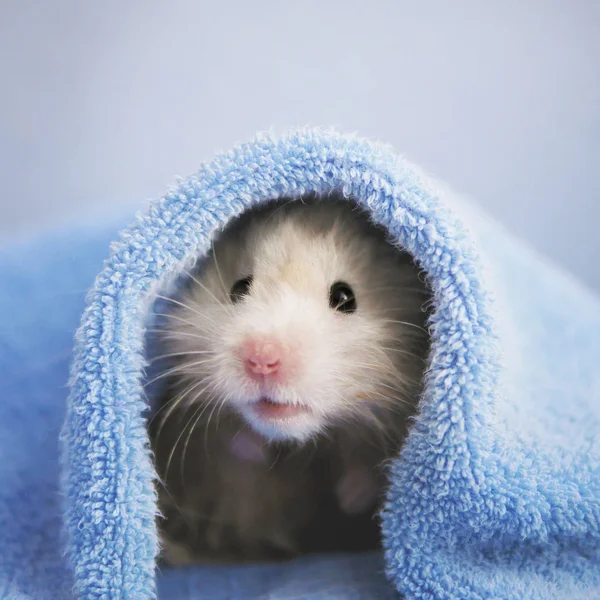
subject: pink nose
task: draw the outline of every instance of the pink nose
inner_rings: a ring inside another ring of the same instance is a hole
[[[271,376],[277,373],[281,366],[281,362],[284,354],[281,344],[274,340],[258,340],[255,339],[246,341],[242,347],[242,355],[246,371],[248,375],[254,378],[261,378],[267,376]]]

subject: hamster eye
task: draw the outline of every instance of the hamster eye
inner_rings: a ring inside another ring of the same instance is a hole
[[[230,293],[230,299],[234,304],[242,300],[244,296],[248,294],[252,281],[252,277],[248,276],[235,282],[232,287]]]
[[[334,310],[346,313],[352,313],[356,311],[357,305],[354,293],[351,287],[345,282],[340,281],[333,284],[330,289],[329,298],[329,305]]]

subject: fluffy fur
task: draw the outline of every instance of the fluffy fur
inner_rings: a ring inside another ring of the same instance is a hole
[[[428,337],[423,327],[426,291],[409,256],[389,246],[382,234],[346,202],[308,204],[287,202],[281,206],[253,213],[238,222],[218,239],[211,256],[196,275],[190,274],[186,291],[171,307],[172,320],[166,324],[168,348],[179,356],[179,374],[194,383],[201,379],[207,390],[197,389],[191,398],[208,398],[235,409],[268,439],[294,439],[303,441],[333,425],[358,420],[362,427],[366,420],[386,429],[390,413],[382,421],[379,408],[411,411],[422,373],[424,340]],[[288,346],[293,355],[285,366],[292,372],[266,389],[246,376],[237,351],[246,338],[269,336]],[[306,406],[311,412],[278,427],[257,418],[250,405],[265,394],[281,402]],[[329,287],[339,280],[350,283],[358,300],[357,312],[347,316],[329,307]],[[252,275],[252,290],[242,302],[232,306],[229,296],[234,281]]]
[[[389,244],[384,231],[370,223],[367,214],[342,198],[282,200],[245,214],[218,237],[208,258],[184,279],[183,291],[168,302],[161,338],[168,364],[169,387],[158,413],[153,443],[165,489],[160,491],[163,501],[188,514],[187,521],[203,559],[207,556],[206,541],[216,529],[228,528],[227,542],[212,535],[213,560],[226,544],[231,555],[237,535],[240,558],[251,557],[254,544],[259,558],[264,555],[264,541],[273,540],[272,546],[290,553],[332,547],[344,551],[343,544],[324,540],[324,535],[295,542],[311,520],[322,523],[335,517],[325,492],[320,499],[317,489],[336,488],[339,510],[348,514],[373,513],[382,492],[382,462],[397,452],[405,435],[408,416],[414,412],[422,379],[428,335],[424,326],[427,291],[410,256]],[[248,339],[270,339],[282,349],[282,362],[275,377],[257,380],[248,376],[239,352]],[[227,446],[248,427],[260,436],[258,443],[280,442],[279,447],[258,463],[235,459]],[[341,280],[352,288],[357,304],[356,312],[345,314],[330,306],[330,287]],[[266,395],[273,404],[294,406],[303,412],[285,419],[266,419],[256,407]],[[229,296],[235,282],[250,276],[253,280],[247,294],[234,305]],[[163,530],[167,546],[165,555],[172,558],[170,533],[183,531],[166,519]],[[184,460],[197,464],[191,473],[179,466]],[[229,497],[237,498],[231,510],[224,507]],[[325,505],[327,517],[319,513],[319,505]],[[204,453],[197,439],[205,438]],[[339,532],[325,529],[332,538]]]

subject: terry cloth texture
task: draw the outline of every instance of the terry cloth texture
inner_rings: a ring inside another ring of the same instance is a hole
[[[386,147],[327,131],[298,130],[277,138],[259,137],[202,167],[128,225],[108,251],[115,229],[78,228],[29,243],[14,243],[0,252],[0,597],[15,599],[130,599],[255,598],[393,598],[399,590],[408,599],[592,600],[600,595],[600,302],[593,295],[450,192],[437,185]],[[359,201],[422,266],[433,290],[432,345],[421,408],[401,455],[394,461],[382,528],[386,556],[315,557],[280,566],[204,567],[156,572],[157,540],[152,466],[143,416],[144,328],[155,292],[173,279],[186,263],[209,249],[212,236],[241,211],[266,199],[334,190]],[[76,328],[69,397],[66,387]]]

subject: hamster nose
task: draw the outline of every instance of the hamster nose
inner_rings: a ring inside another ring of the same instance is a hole
[[[248,375],[253,378],[261,378],[265,376],[271,376],[275,374],[279,371],[284,352],[281,344],[274,340],[249,340],[242,346],[242,355],[245,368]]]

